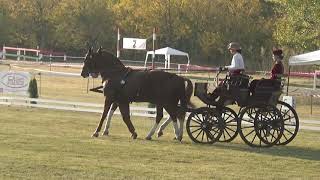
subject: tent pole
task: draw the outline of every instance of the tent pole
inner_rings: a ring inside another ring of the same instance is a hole
[[[288,96],[289,83],[290,77],[290,72],[291,66],[289,64],[289,70],[287,80],[288,81],[287,86],[286,95]]]
[[[156,29],[154,26],[153,31],[153,47],[152,62],[152,69],[154,69],[154,65],[155,53],[155,48],[156,34]]]
[[[117,31],[117,58],[120,58],[120,30],[118,26]]]

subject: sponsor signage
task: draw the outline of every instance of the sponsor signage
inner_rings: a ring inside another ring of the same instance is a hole
[[[9,71],[7,72],[0,72],[0,93],[10,93],[27,94],[30,80],[30,73],[26,72],[17,72]]]
[[[130,38],[123,38],[123,48],[126,49],[144,50],[146,50],[146,39]]]

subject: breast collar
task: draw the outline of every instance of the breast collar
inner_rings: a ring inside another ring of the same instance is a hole
[[[123,77],[121,78],[120,83],[122,86],[126,84],[126,80],[130,72],[132,72],[132,68],[128,67],[127,68],[127,69]]]

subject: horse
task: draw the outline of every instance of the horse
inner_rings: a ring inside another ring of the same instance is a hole
[[[134,70],[125,66],[116,56],[104,50],[100,47],[97,52],[93,52],[92,48],[89,49],[85,57],[81,75],[84,78],[91,76],[95,78],[101,75],[103,83],[103,91],[105,98],[103,112],[97,127],[92,137],[98,137],[103,123],[109,111],[110,107],[116,105],[119,107],[122,118],[126,125],[133,139],[137,139],[137,134],[130,118],[130,113],[129,104],[132,102],[149,102],[156,105],[156,110],[157,110],[155,123],[148,134],[146,139],[150,140],[163,116],[163,108],[167,111],[170,117],[173,122],[175,137],[177,140],[181,141],[183,136],[183,128],[185,116],[188,105],[192,105],[190,100],[193,90],[193,86],[191,80],[177,75],[175,74],[162,71],[154,71]],[[179,126],[178,128],[177,119],[179,119]],[[180,100],[180,107],[178,104]]]

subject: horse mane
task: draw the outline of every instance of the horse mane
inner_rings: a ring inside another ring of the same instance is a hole
[[[112,59],[115,63],[115,65],[120,66],[124,68],[125,68],[125,66],[120,60],[120,59],[110,52],[105,50],[103,50],[99,53],[101,53],[102,57],[106,57],[106,56],[108,57],[109,55],[110,59]]]

